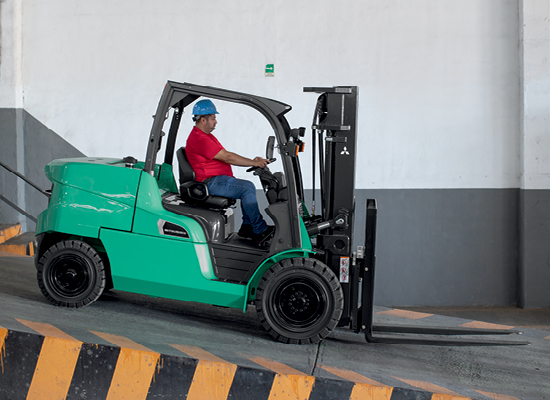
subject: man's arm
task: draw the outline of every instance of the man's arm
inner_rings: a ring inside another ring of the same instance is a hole
[[[214,157],[214,159],[236,166],[249,167],[258,167],[262,168],[268,165],[268,160],[261,157],[256,157],[253,159],[246,158],[239,155],[235,153],[222,149]]]

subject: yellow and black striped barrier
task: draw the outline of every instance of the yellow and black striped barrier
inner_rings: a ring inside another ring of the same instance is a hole
[[[19,320],[33,330],[45,334],[27,333],[0,328],[0,355],[1,363],[0,386],[0,399],[15,400],[19,399],[38,400],[87,399],[102,400],[141,399],[189,399],[223,400],[227,399],[312,400],[366,399],[379,400],[431,399],[436,400],[467,399],[456,395],[375,385],[363,382],[360,375],[356,373],[359,382],[321,378],[308,375],[277,362],[257,357],[247,357],[265,369],[244,367],[225,362],[217,357],[194,346],[182,345],[170,345],[192,358],[159,354],[121,336],[98,332],[93,333],[116,345],[90,344],[79,341],[48,324]],[[320,366],[327,371],[345,379],[354,379],[353,372]]]

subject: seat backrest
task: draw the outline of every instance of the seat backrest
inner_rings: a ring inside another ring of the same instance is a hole
[[[179,180],[180,184],[186,182],[195,180],[195,174],[189,162],[185,152],[185,147],[180,147],[176,153],[178,162],[179,170]]]
[[[212,209],[225,209],[235,204],[235,199],[225,198],[225,197],[209,195],[206,184],[201,182],[195,182],[195,174],[186,156],[185,147],[182,147],[177,150],[176,154],[179,168],[180,196],[186,203]]]

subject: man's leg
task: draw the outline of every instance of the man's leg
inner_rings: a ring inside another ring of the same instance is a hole
[[[221,175],[212,178],[207,184],[210,194],[220,196],[241,200],[241,206],[243,217],[243,224],[251,224],[254,234],[261,234],[267,229],[267,225],[259,210],[256,195],[256,189],[253,183],[247,180],[239,179],[232,177]]]

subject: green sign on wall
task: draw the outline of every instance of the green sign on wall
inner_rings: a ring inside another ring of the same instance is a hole
[[[274,75],[274,64],[266,64],[265,71],[265,76],[268,77],[273,77]]]

